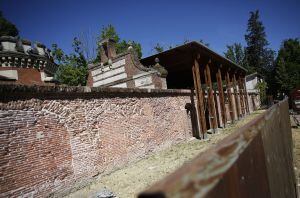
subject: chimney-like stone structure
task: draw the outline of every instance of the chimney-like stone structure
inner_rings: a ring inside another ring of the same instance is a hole
[[[109,58],[111,60],[116,57],[117,54],[116,53],[115,42],[116,44],[115,40],[108,38],[110,39],[103,39],[100,43],[100,48],[101,46],[100,53],[101,62],[104,63],[108,62]]]

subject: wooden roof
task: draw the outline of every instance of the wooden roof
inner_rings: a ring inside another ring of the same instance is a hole
[[[213,67],[217,68],[221,65],[226,68],[230,68],[231,71],[235,71],[241,73],[246,74],[247,70],[241,66],[235,63],[221,55],[215,52],[206,46],[196,41],[190,42],[165,51],[148,57],[144,58],[139,61],[146,66],[150,66],[155,64],[155,57],[159,58],[159,63],[163,66],[169,71],[179,71],[187,69],[186,67],[190,68],[193,64],[194,59],[198,53],[200,56],[200,67],[203,67],[208,60],[211,60]]]

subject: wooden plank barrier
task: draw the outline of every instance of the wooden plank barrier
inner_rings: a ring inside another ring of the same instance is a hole
[[[173,173],[138,195],[139,198],[160,197],[208,197],[212,198],[223,197],[252,197],[267,197],[277,198],[287,197],[291,198],[296,197],[296,184],[293,166],[292,141],[287,99],[277,104],[276,104],[259,116],[221,141],[214,147],[208,150],[180,168]]]

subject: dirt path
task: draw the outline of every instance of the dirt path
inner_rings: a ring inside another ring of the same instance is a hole
[[[263,112],[264,111],[257,111],[237,122],[237,123],[222,130],[218,134],[209,135],[208,139],[204,141],[200,141],[195,139],[179,144],[173,146],[158,153],[156,153],[129,165],[108,175],[101,176],[93,183],[67,196],[68,197],[73,197],[77,198],[85,197],[89,197],[93,195],[98,191],[104,188],[106,188],[114,192],[119,198],[128,197],[135,197],[137,193],[143,190],[155,182],[161,179],[168,174],[172,172],[197,155],[212,146],[232,132]],[[299,157],[300,155],[300,140],[299,142]]]

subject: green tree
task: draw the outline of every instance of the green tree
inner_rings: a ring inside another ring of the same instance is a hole
[[[289,95],[289,94],[292,90],[293,89],[300,85],[300,42],[298,38],[296,39],[290,39],[284,40],[281,46],[276,59],[275,77],[276,83],[277,92],[281,94],[280,95],[284,94]]]
[[[77,38],[75,37],[72,45],[74,52],[68,55],[65,54],[62,49],[58,48],[57,44],[53,44],[52,47],[52,54],[57,64],[59,64],[59,67],[55,75],[55,79],[59,81],[60,83],[72,86],[82,85],[86,85],[88,74],[87,63],[86,59],[83,54],[82,45],[81,41]]]
[[[247,43],[246,52],[247,61],[249,66],[248,67],[249,73],[258,72],[261,76],[265,77],[266,72],[270,72],[267,70],[270,69],[270,65],[272,64],[273,60],[270,60],[272,54],[275,54],[271,50],[267,48],[269,44],[266,38],[265,28],[259,18],[259,11],[257,10],[253,12],[250,12],[250,17],[248,21],[248,23],[247,32],[245,36],[245,39]]]
[[[1,11],[0,12],[0,36],[12,36],[14,37],[19,35],[19,32],[16,26],[9,21],[5,18],[4,17]]]
[[[109,24],[108,26],[104,26],[102,27],[100,36],[98,38],[98,42],[99,44],[101,40],[110,38],[114,40],[116,43],[115,48],[116,46],[116,52],[118,53],[122,53],[126,52],[129,46],[132,45],[133,49],[137,52],[139,58],[143,57],[142,56],[142,49],[140,43],[133,41],[131,41],[121,40],[113,25]],[[100,57],[98,52],[97,54],[97,57],[95,61],[95,62],[99,62],[100,61]],[[100,48],[101,50],[100,46],[98,46],[97,51],[99,52]]]
[[[247,61],[246,57],[245,50],[241,44],[239,43],[233,43],[235,44],[225,46],[227,47],[227,51],[224,53],[225,57],[229,59],[239,65],[246,68],[248,67],[247,65]]]
[[[154,46],[153,50],[157,53],[160,53],[164,51],[164,47],[160,44],[158,43]]]

